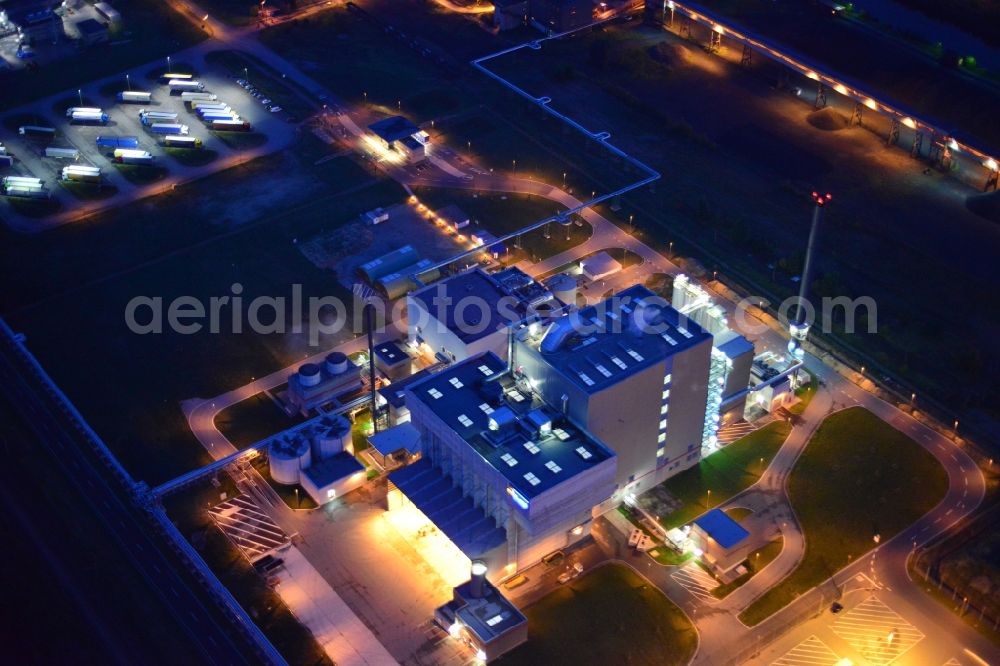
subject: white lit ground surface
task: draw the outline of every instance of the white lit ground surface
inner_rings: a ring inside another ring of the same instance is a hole
[[[384,520],[388,527],[395,530],[434,570],[450,587],[456,587],[469,579],[471,562],[426,516],[410,503],[406,502],[404,506],[385,512]]]
[[[297,532],[296,545],[309,563],[398,662],[423,666],[461,664],[469,663],[471,654],[456,641],[445,638],[431,628],[434,610],[452,598],[452,586],[386,518],[386,513],[379,505],[384,493],[384,483],[381,490],[366,486],[315,511],[299,513],[286,512],[279,522],[290,535]],[[462,570],[462,582],[468,578],[468,563]]]
[[[718,586],[718,582],[709,574],[702,569],[693,559],[681,567],[675,572],[671,574],[672,578],[696,597],[701,600],[710,602],[715,599],[711,594],[711,590]]]
[[[277,589],[279,595],[298,620],[307,626],[326,653],[339,666],[390,666],[397,663],[389,653],[339,596],[308,562],[299,550],[293,546],[280,554],[286,567],[278,574],[281,582]]]
[[[836,666],[840,658],[825,644],[815,636],[810,636],[773,663],[772,666]]]
[[[952,641],[930,640],[931,632],[938,630],[918,609],[881,589],[873,593],[871,589],[861,588],[847,591],[842,601],[845,607],[840,613],[832,614],[827,605],[812,619],[792,629],[745,664],[755,666],[771,666],[775,664],[793,666],[832,666],[836,664],[912,666],[984,666],[981,662],[963,651],[964,646]],[[838,658],[830,661],[825,649]],[[893,631],[892,641],[887,640]]]
[[[923,639],[925,635],[874,596],[870,596],[857,606],[841,616],[833,623],[832,630],[865,657],[866,661],[874,665],[890,664]]]

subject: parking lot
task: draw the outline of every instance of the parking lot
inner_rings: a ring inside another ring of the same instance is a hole
[[[72,216],[77,209],[84,213],[82,199],[103,199],[140,194],[143,187],[152,186],[151,194],[166,186],[199,177],[239,162],[248,150],[267,143],[269,149],[277,149],[290,142],[294,128],[282,112],[273,112],[247,90],[221,70],[207,65],[195,72],[195,78],[204,85],[204,91],[213,94],[253,127],[251,132],[212,132],[184,102],[179,93],[172,94],[166,83],[158,78],[167,69],[165,65],[150,71],[148,67],[119,75],[120,85],[109,79],[63,95],[39,104],[28,113],[13,113],[4,118],[0,133],[0,140],[15,159],[13,167],[4,169],[2,175],[34,176],[43,180],[53,200],[51,210],[61,209],[60,216]],[[177,113],[175,122],[187,127],[187,135],[201,139],[204,145],[198,150],[168,148],[139,120],[142,109],[149,111]],[[152,167],[115,164],[114,148],[98,147],[95,140],[100,136],[138,137],[138,150],[147,151],[154,157]],[[92,165],[101,168],[101,186],[77,184],[70,188],[60,186],[61,169],[68,164]],[[65,115],[70,106],[98,107],[109,117],[106,124],[77,124]],[[151,101],[146,103],[121,103],[116,98],[117,93],[126,90],[151,92]],[[80,151],[78,160],[44,157],[45,147],[72,147]],[[17,128],[22,125],[36,125],[54,128],[55,134],[20,135]],[[0,216],[11,221],[21,217],[5,196],[0,206]]]

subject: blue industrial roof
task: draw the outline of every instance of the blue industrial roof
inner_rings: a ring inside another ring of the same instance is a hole
[[[421,451],[419,431],[408,421],[369,436],[368,440],[372,447],[384,456],[389,456],[404,448],[411,455]]]
[[[598,304],[568,313],[555,320],[536,345],[545,361],[586,393],[595,393],[657,363],[662,363],[671,356],[709,340],[713,337],[694,321],[684,316],[644,286],[634,285]],[[653,313],[645,331],[638,324],[637,308],[647,304]],[[547,337],[559,333],[558,327],[564,328],[565,335],[555,336],[563,339],[550,350],[546,346]]]
[[[302,472],[319,488],[328,485],[360,471],[364,471],[364,466],[353,456],[346,452],[341,452],[331,457],[314,462]]]
[[[457,598],[455,615],[460,618],[464,626],[474,632],[484,644],[501,636],[513,628],[527,622],[527,617],[488,581],[484,581],[482,597],[475,597],[472,592],[472,581],[470,580],[454,589]]]
[[[493,518],[488,517],[482,509],[474,505],[472,499],[465,497],[453,481],[439,469],[435,468],[427,458],[422,459],[390,474],[388,479],[464,553],[471,559],[483,556],[506,541],[506,530],[497,527]]]
[[[752,353],[754,349],[753,343],[741,335],[736,335],[731,339],[724,343],[718,346],[719,351],[725,354],[728,358],[733,359],[746,353]]]
[[[409,355],[403,350],[394,341],[388,341],[376,345],[374,350],[376,357],[385,363],[391,366],[409,360]]]
[[[460,436],[489,464],[500,473],[526,498],[531,498],[614,456],[614,452],[532,396],[518,390],[508,372],[506,363],[491,351],[468,359],[408,387],[409,394],[423,403],[450,428]],[[492,419],[499,426],[494,430],[489,427]],[[538,427],[547,422],[548,428]]]
[[[401,407],[405,405],[405,397],[404,392],[407,387],[412,384],[421,381],[431,373],[428,369],[423,369],[403,379],[384,386],[377,391],[386,400],[388,404],[396,408]]]
[[[375,123],[369,125],[368,129],[387,142],[392,142],[409,137],[420,131],[419,127],[403,116],[391,116]]]
[[[749,532],[720,509],[712,509],[693,522],[722,547],[728,549],[735,546],[748,536]]]

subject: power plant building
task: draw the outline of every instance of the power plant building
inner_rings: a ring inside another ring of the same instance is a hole
[[[442,532],[470,561],[482,560],[500,579],[540,560],[545,555],[583,539],[589,534],[594,509],[612,495],[615,487],[616,457],[613,451],[575,425],[558,408],[544,403],[527,386],[519,385],[502,358],[487,351],[407,386],[406,403],[411,415],[411,424],[420,432],[422,457],[416,462],[390,474],[389,510],[416,508]]]
[[[491,274],[477,268],[456,275],[408,294],[408,338],[445,362],[459,361],[490,350],[502,358],[508,358],[509,334],[508,328],[530,316],[533,311],[552,300],[550,292],[518,268],[510,268]]]
[[[714,424],[719,412],[710,406],[710,371],[712,363],[712,336],[694,321],[688,320],[645,287],[636,285],[597,305],[569,312],[543,326],[534,324],[521,327],[513,336],[511,365],[516,376],[527,382],[546,402],[557,406],[569,419],[615,451],[618,461],[615,480],[616,502],[624,493],[639,493],[700,461],[707,421]]]

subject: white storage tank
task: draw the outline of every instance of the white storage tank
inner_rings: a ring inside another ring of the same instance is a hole
[[[575,279],[566,273],[560,273],[550,279],[546,285],[556,299],[564,303],[570,305],[576,305],[577,284]]]
[[[314,439],[314,458],[322,460],[333,456],[339,453],[346,451],[353,455],[353,444],[350,420],[341,415],[334,415],[323,419],[319,426],[318,431]]]
[[[299,369],[298,374],[301,385],[306,387],[315,386],[319,384],[321,380],[321,375],[320,368],[317,364],[311,363],[305,363]]]
[[[269,468],[272,479],[277,483],[285,485],[294,485],[299,483],[301,470],[308,468],[311,463],[311,450],[309,441],[299,437],[277,440],[269,447]]]
[[[347,371],[350,366],[350,362],[347,356],[341,352],[332,352],[327,355],[325,362],[326,370],[330,375],[339,375]]]

